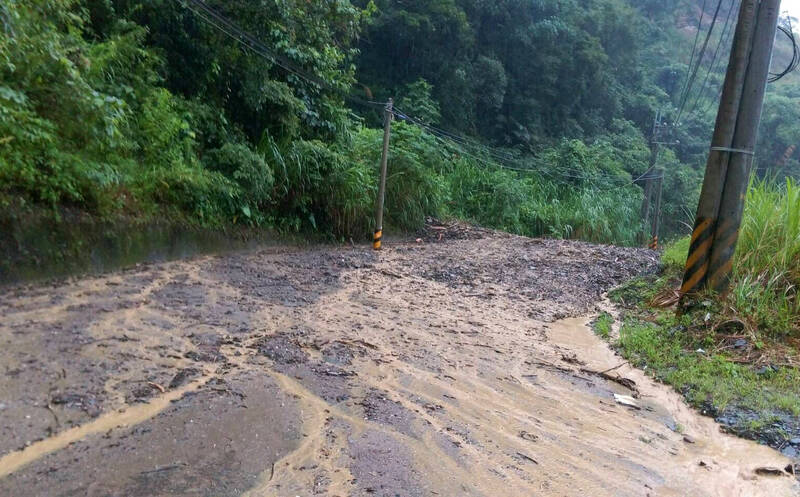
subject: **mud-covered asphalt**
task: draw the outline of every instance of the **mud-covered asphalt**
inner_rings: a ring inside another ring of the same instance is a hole
[[[381,254],[364,247],[282,248],[137,267],[106,276],[0,289],[0,496],[530,496],[767,496],[798,495],[797,481],[781,470],[791,462],[770,449],[721,434],[713,422],[690,411],[676,395],[628,367],[584,326],[604,292],[633,275],[656,270],[657,257],[649,251],[517,237],[474,229],[461,239],[432,236],[417,242],[388,244]],[[620,404],[615,396],[636,397],[634,408]]]

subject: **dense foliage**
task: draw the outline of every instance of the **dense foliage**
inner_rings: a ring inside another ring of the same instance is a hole
[[[341,238],[361,238],[370,232],[382,132],[380,107],[349,104],[348,93],[369,101],[395,97],[399,110],[427,125],[472,137],[459,143],[436,137],[401,117],[393,127],[386,221],[398,229],[416,229],[427,215],[458,216],[514,232],[629,244],[637,242],[642,185],[633,183],[648,169],[650,132],[656,109],[673,119],[684,77],[700,2],[684,1],[575,0],[423,1],[354,0],[257,2],[253,0],[211,1],[210,6],[262,42],[276,58],[264,57],[219,30],[191,9],[193,3],[179,0],[0,0],[0,209],[76,209],[101,218],[171,218],[202,226],[251,225],[290,231],[316,231]],[[692,114],[669,135],[677,142],[662,153],[658,162],[667,169],[664,192],[664,230],[683,232],[696,200],[713,112]],[[763,164],[774,164],[794,141],[797,120],[792,118],[800,90],[786,84],[769,96],[762,139]],[[712,104],[724,65],[711,73],[694,100]],[[789,171],[798,164],[790,158],[783,166]]]

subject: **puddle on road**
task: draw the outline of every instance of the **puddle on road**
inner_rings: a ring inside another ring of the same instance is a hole
[[[756,475],[756,469],[761,467],[784,468],[792,462],[768,447],[723,433],[713,419],[701,415],[689,407],[678,393],[668,386],[655,382],[641,371],[628,365],[609,348],[607,344],[591,331],[588,319],[578,318],[560,321],[549,325],[548,338],[555,345],[577,353],[579,358],[586,362],[586,369],[604,371],[613,367],[616,374],[635,381],[641,395],[640,403],[645,409],[637,413],[686,434],[691,442],[679,441],[680,451],[667,451],[670,464],[660,465],[667,482],[680,478],[690,478],[710,495],[747,497],[754,496],[795,495],[800,495],[798,484],[786,483],[794,479],[785,474],[772,483]],[[652,495],[674,495],[665,488]]]

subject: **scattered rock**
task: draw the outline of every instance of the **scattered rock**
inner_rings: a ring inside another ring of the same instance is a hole
[[[102,411],[102,407],[94,394],[81,394],[69,392],[65,393],[56,393],[51,397],[50,402],[53,405],[63,406],[67,408],[81,409],[92,417],[98,417]]]
[[[633,397],[616,394],[614,394],[614,398],[616,402],[627,407],[634,408],[632,409],[640,410],[641,408],[637,402]]]

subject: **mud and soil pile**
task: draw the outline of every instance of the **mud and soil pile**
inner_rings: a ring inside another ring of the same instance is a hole
[[[657,269],[657,256],[647,251],[517,237],[477,229],[465,231],[446,227],[412,242],[391,244],[380,254],[363,247],[275,248],[257,252],[138,267],[106,276],[2,290],[0,305],[0,495],[73,496],[283,496],[287,495],[388,496],[474,495],[711,496],[793,495],[797,482],[783,470],[790,462],[772,450],[721,434],[714,423],[689,411],[677,396],[624,365],[574,317],[589,314],[604,291],[632,276]]]

